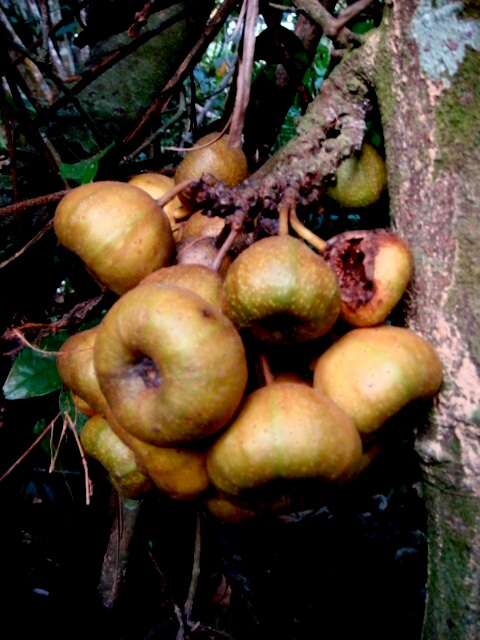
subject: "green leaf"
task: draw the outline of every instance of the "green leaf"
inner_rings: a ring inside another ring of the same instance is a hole
[[[98,171],[100,161],[114,145],[113,142],[104,149],[90,158],[85,159],[73,164],[62,163],[60,166],[60,174],[64,179],[77,181],[81,184],[85,184],[93,181]]]
[[[78,410],[74,403],[72,394],[70,390],[65,389],[60,392],[59,397],[59,408],[61,413],[69,415],[72,421],[75,425],[78,433],[80,433],[88,419],[89,418]]]
[[[3,387],[4,396],[8,400],[24,399],[46,395],[61,388],[62,382],[59,376],[56,365],[55,354],[45,355],[26,347],[18,355],[13,364]],[[68,337],[67,332],[61,332],[47,338],[41,342],[40,347],[47,351],[57,351]]]

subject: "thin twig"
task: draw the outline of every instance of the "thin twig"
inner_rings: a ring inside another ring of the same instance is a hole
[[[244,37],[243,44],[242,58],[239,66],[237,80],[237,92],[232,117],[232,124],[230,129],[229,144],[232,148],[239,148],[241,145],[245,114],[249,103],[253,65],[256,34],[256,24],[258,16],[259,4],[258,0],[244,0],[247,4],[245,19]]]
[[[191,622],[191,617],[200,574],[201,548],[202,539],[201,538],[201,517],[199,512],[197,510],[194,550],[193,562],[191,579],[187,598],[184,607],[185,617],[188,625],[190,626]]]
[[[78,448],[81,459],[82,465],[84,470],[85,490],[85,500],[87,507],[90,503],[90,498],[92,494],[92,484],[90,479],[88,470],[88,466],[80,440],[77,432],[76,427],[68,413],[65,413],[64,415],[67,421],[69,427],[72,432]]]
[[[37,242],[51,229],[53,224],[53,220],[51,220],[30,240],[18,251],[14,255],[0,263],[0,269],[2,269],[19,257],[32,246]]]
[[[218,7],[207,23],[201,36],[186,56],[179,66],[174,74],[165,85],[158,96],[122,141],[122,147],[128,148],[143,132],[155,117],[162,113],[170,96],[186,77],[191,69],[199,60],[210,43],[219,31],[235,6],[239,0],[224,0],[222,4]]]
[[[56,448],[55,452],[51,459],[51,462],[49,468],[49,473],[53,473],[62,442],[66,432],[67,426],[67,422],[65,418],[64,418],[61,432]],[[51,433],[53,437],[53,428]]]
[[[52,203],[57,202],[63,198],[68,193],[68,189],[56,192],[45,195],[32,198],[8,205],[4,207],[0,208],[0,216],[14,215],[22,213],[27,210],[32,208],[39,207]]]
[[[47,426],[27,449],[0,477],[0,482],[4,480],[29,454],[42,439],[50,432],[53,427],[55,422],[61,414],[59,412],[55,417]]]
[[[274,377],[272,372],[266,355],[262,353],[259,357],[262,371],[262,374],[264,378],[265,383],[266,387],[274,382]]]
[[[215,272],[219,270],[225,257],[239,235],[242,229],[247,214],[243,212],[237,212],[233,217],[229,234],[218,251],[212,264],[212,268]]]
[[[322,239],[306,227],[300,221],[294,208],[292,207],[290,210],[290,224],[294,231],[304,240],[314,247],[320,253],[324,253],[327,247],[327,243]]]
[[[229,126],[231,121],[231,115],[220,132],[207,142],[203,143],[199,145],[194,145],[190,147],[164,147],[163,149],[166,151],[184,152],[188,152],[200,150],[210,147],[222,137]]]
[[[195,182],[191,180],[184,180],[178,184],[166,193],[160,198],[156,200],[157,204],[162,208],[172,200],[180,193],[188,187],[192,185]]]

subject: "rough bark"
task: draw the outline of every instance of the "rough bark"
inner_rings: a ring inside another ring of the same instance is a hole
[[[432,2],[428,0],[397,0],[386,12],[377,66],[377,88],[384,126],[392,216],[399,232],[410,242],[415,256],[416,274],[408,311],[409,324],[417,331],[435,343],[445,367],[445,383],[431,413],[428,427],[420,428],[416,444],[423,470],[429,532],[428,590],[423,637],[429,640],[480,638],[480,345],[480,301],[478,296],[480,277],[480,94],[479,90],[480,44],[479,8],[467,7],[461,13],[462,3]]]

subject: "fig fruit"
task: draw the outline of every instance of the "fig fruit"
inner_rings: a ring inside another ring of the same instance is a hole
[[[94,364],[94,348],[98,327],[77,333],[67,339],[61,347],[57,356],[57,369],[64,384],[90,408],[90,413],[105,414],[107,404],[99,385]],[[79,410],[88,415],[90,415],[79,406]]]
[[[218,131],[200,138],[195,145],[203,148],[194,149],[188,152],[176,169],[175,180],[176,184],[188,180],[198,180],[207,173],[231,188],[243,181],[248,175],[247,158],[240,148],[231,148],[228,144],[228,135],[219,136]],[[188,205],[188,196],[182,193],[179,198]]]
[[[186,449],[158,447],[141,441],[123,429],[113,415],[110,409],[107,409],[107,420],[111,428],[121,440],[135,455],[139,467],[152,481],[158,489],[172,499],[184,501],[192,500],[197,498],[206,491],[209,485],[209,480],[206,470],[206,454],[202,451],[198,451]]]
[[[247,398],[237,418],[212,446],[207,455],[207,471],[212,482],[216,488],[228,494],[237,495],[247,490],[256,489],[281,481],[316,479],[328,483],[345,480],[356,469],[362,454],[361,440],[351,419],[328,398],[304,384],[281,382],[271,384],[256,391]]]
[[[148,172],[134,176],[129,180],[129,184],[138,187],[150,195],[153,199],[157,200],[173,189],[175,185],[174,179],[159,173]],[[166,204],[163,208],[169,220],[175,241],[180,233],[181,226],[179,221],[189,215],[189,211],[184,208],[178,197],[174,197],[171,201]]]
[[[412,276],[413,270],[413,257],[406,243],[394,233],[383,229],[368,231],[349,231],[335,236],[328,241],[324,257],[337,276],[341,292],[341,309],[340,316],[351,325],[359,327],[378,325],[384,321],[402,297]]]
[[[92,457],[102,464],[108,472],[113,485],[121,495],[131,498],[137,498],[152,488],[152,484],[150,480],[140,469],[136,461],[135,455],[114,432],[106,420],[98,415],[89,419],[84,426],[80,434],[80,439],[86,454]]]
[[[318,359],[314,374],[314,388],[331,398],[344,412],[350,416],[361,434],[369,434],[375,431],[407,404],[416,399],[432,397],[439,389],[442,381],[442,365],[432,345],[409,329],[390,326],[355,329],[341,338]]]
[[[199,237],[183,242],[177,247],[177,264],[196,264],[211,268],[214,263],[217,256],[218,250],[215,243],[215,238],[211,237]],[[226,254],[220,266],[218,271],[221,276],[225,275],[231,263],[230,257]]]
[[[95,410],[86,402],[79,396],[72,392],[72,398],[75,408],[84,415],[88,417],[91,417],[99,413]],[[93,350],[92,352],[92,358],[93,356]]]
[[[248,328],[257,339],[272,343],[294,343],[312,340],[326,334],[336,321],[340,310],[340,292],[335,274],[322,258],[311,250],[300,240],[286,235],[261,239],[249,247],[236,258],[227,272],[224,284],[225,312],[239,328]]]
[[[60,243],[79,256],[97,279],[118,294],[122,294],[136,285],[149,273],[168,264],[174,249],[174,242],[167,216],[152,197],[137,187],[119,182],[105,181],[83,185],[70,191],[60,202],[55,212],[54,229]]]
[[[387,175],[384,160],[372,145],[365,143],[362,147],[359,155],[354,155],[344,160],[338,167],[336,177],[336,184],[327,189],[328,196],[345,208],[367,207],[375,203],[380,197],[387,184]]]
[[[230,419],[241,401],[247,381],[247,368],[243,344],[233,325],[220,311],[192,292],[177,287],[147,283],[130,291],[117,301],[105,316],[98,331],[94,355],[96,371],[101,389],[118,423],[129,433],[146,442],[161,446],[171,446],[204,438],[220,430]]]
[[[200,211],[198,211],[191,216],[182,226],[181,235],[181,241],[184,242],[205,237],[217,238],[224,228],[225,224],[225,220],[218,216],[208,217]]]
[[[218,273],[205,266],[197,264],[179,264],[161,269],[150,274],[140,283],[155,283],[176,286],[186,289],[195,293],[218,309],[222,309],[222,280]]]

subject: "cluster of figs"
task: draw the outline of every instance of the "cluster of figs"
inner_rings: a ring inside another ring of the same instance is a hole
[[[57,365],[65,386],[71,389],[78,410],[90,416],[81,433],[82,447],[105,467],[115,488],[126,497],[138,497],[154,487],[176,500],[201,500],[216,517],[235,522],[266,512],[295,508],[295,497],[305,492],[316,496],[356,479],[372,458],[378,429],[413,400],[432,397],[442,384],[442,364],[430,343],[409,329],[383,324],[403,295],[412,275],[412,256],[405,242],[389,230],[345,232],[324,243],[301,224],[293,209],[282,209],[278,235],[257,240],[233,260],[216,246],[225,224],[223,219],[192,211],[182,192],[162,207],[157,202],[178,183],[207,173],[232,186],[246,178],[247,166],[241,150],[229,148],[227,139],[217,137],[186,155],[173,178],[153,172],[136,176],[129,183],[109,181],[86,184],[71,190],[58,205],[53,223],[59,242],[79,256],[93,277],[120,296],[96,327],[69,337],[58,354]],[[312,381],[296,374],[295,353],[304,345],[326,344],[312,365]],[[280,353],[287,348],[289,355],[277,376],[267,368],[263,353]],[[349,189],[360,167],[361,154],[345,179]],[[381,192],[383,177],[366,198],[367,204]],[[264,380],[258,380],[258,359],[264,363]],[[340,187],[340,171],[331,197]]]

